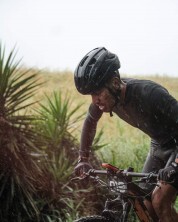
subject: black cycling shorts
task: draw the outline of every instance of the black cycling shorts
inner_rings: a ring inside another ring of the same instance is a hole
[[[166,148],[161,146],[157,141],[151,139],[150,150],[147,156],[142,172],[148,173],[151,172],[158,173],[158,171],[166,166],[168,166],[175,158],[177,151],[176,151],[178,148],[175,144],[167,146]],[[175,180],[171,185],[175,187],[178,191],[178,174]],[[142,187],[150,190],[154,188],[154,186],[147,185],[147,187],[141,185]],[[169,158],[174,155],[174,157],[171,161]]]

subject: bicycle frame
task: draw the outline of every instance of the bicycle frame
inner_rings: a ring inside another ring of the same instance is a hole
[[[142,178],[136,182],[142,182],[147,181],[149,184],[152,179],[157,177],[157,174],[144,173],[140,173],[130,172],[134,170],[131,167],[127,170],[121,170],[118,168],[107,163],[103,163],[102,166],[107,170],[97,170],[91,169],[85,176],[92,178],[97,181],[102,185],[105,186],[113,193],[118,196],[114,199],[110,200],[106,200],[104,209],[102,215],[107,218],[113,218],[113,222],[114,221],[126,222],[128,218],[129,213],[132,206],[137,216],[140,221],[145,222],[154,222],[154,221],[149,214],[147,209],[144,203],[145,196],[149,195],[138,185],[133,180],[134,177]],[[112,206],[118,207],[122,205],[122,216],[116,212],[112,210]],[[106,175],[108,179],[107,183],[100,179],[99,175]]]

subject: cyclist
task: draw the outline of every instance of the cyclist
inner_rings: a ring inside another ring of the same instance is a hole
[[[74,80],[78,92],[84,95],[91,95],[92,101],[89,107],[88,112],[83,125],[81,139],[78,164],[75,168],[76,175],[82,175],[84,171],[88,170],[91,166],[89,162],[89,156],[92,144],[96,131],[98,122],[104,112],[109,113],[111,117],[114,113],[129,124],[141,130],[151,138],[150,149],[143,168],[143,172],[157,172],[161,169],[164,168],[171,154],[176,151],[176,147],[178,144],[178,102],[169,93],[164,87],[150,80],[141,80],[129,78],[121,78],[118,70],[120,67],[120,62],[116,54],[112,53],[103,47],[98,47],[86,54],[79,63],[74,74]],[[146,203],[149,211],[155,211],[160,220],[165,222],[169,221],[173,222],[178,220],[178,215],[172,206],[175,199],[178,188],[178,180],[171,184],[163,182],[166,180],[170,182],[168,178],[172,170],[177,168],[172,164],[171,169],[169,167],[159,173],[160,187],[155,189],[152,195],[152,205],[147,200]]]

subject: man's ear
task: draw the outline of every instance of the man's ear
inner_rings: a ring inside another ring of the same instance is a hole
[[[112,81],[111,82],[111,83],[115,90],[116,88],[116,90],[120,89],[120,79],[117,77],[113,77]]]

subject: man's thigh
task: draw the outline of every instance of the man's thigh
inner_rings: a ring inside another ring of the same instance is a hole
[[[175,147],[169,147],[169,148],[165,150],[161,147],[159,143],[154,140],[151,140],[150,149],[150,150],[147,156],[145,163],[143,167],[142,172],[146,173],[155,172],[153,173],[158,173],[158,171],[166,166],[168,160],[172,153],[174,153],[175,149]],[[150,191],[150,192],[154,189],[155,185],[153,183],[152,185],[148,184],[144,184],[140,183],[141,187]],[[155,182],[156,184],[156,181]]]
[[[159,170],[160,169],[164,168],[167,163],[168,160],[171,154],[174,152],[175,148],[176,147],[170,147],[165,150],[161,147],[159,143],[158,144],[155,140],[151,140],[150,149],[150,150],[147,157],[142,171],[145,172],[153,172],[157,173]]]

